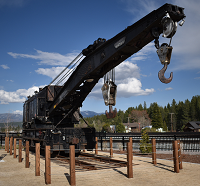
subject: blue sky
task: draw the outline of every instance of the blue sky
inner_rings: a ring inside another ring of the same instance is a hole
[[[200,28],[200,1],[196,0],[173,0],[167,1],[145,0],[141,1],[131,0],[102,0],[100,1],[88,0],[83,1],[79,0],[70,1],[62,0],[0,0],[0,109],[0,113],[22,113],[23,103],[28,95],[32,95],[35,90],[49,84],[56,75],[65,67],[86,47],[99,37],[107,39],[111,38],[150,12],[166,3],[177,5],[185,8],[186,22],[182,27],[178,26],[177,32],[172,40],[173,51],[170,65],[169,65],[165,75],[167,78],[173,71],[174,77],[171,83],[167,84],[161,83],[158,78],[158,71],[163,67],[159,60],[153,43],[151,43],[128,59],[116,68],[116,83],[118,87],[117,101],[116,108],[123,110],[143,104],[145,100],[148,107],[151,103],[156,102],[161,106],[165,106],[174,99],[178,102],[183,101],[187,99],[191,100],[192,96],[199,95],[200,71],[200,36],[199,32]],[[102,80],[100,80],[91,93],[83,103],[82,111],[88,110],[98,112],[103,112],[109,108],[104,105],[101,93]],[[160,42],[169,42],[169,39],[160,38]]]

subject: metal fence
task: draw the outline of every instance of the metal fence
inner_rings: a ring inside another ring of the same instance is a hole
[[[180,140],[181,142],[181,147],[182,151],[187,152],[200,152],[200,132],[171,132],[163,133],[153,132],[155,133],[149,132],[148,135],[149,135],[149,139],[155,138],[156,140],[156,150],[159,151],[172,151],[173,147],[172,146],[172,141],[175,140]],[[139,151],[139,144],[141,139],[141,133],[98,133],[97,131],[96,135],[98,138],[98,146],[101,150],[105,150],[109,148],[110,148],[109,138],[112,137],[113,141],[113,149],[120,150],[126,150],[126,144],[129,140],[129,137],[132,137],[133,145],[133,150],[135,151]],[[5,145],[5,138],[6,134],[4,133],[0,133],[0,145],[3,146]],[[20,137],[22,133],[9,133],[9,137],[13,136],[14,137]]]
[[[5,146],[5,140],[6,134],[4,133],[0,133],[0,146]],[[21,133],[8,133],[8,137],[14,137],[18,138],[21,137]]]
[[[156,133],[149,132],[148,135],[149,135],[149,139],[155,138],[156,140],[156,150],[159,151],[171,151],[173,150],[172,143],[173,140],[180,140],[181,142],[181,147],[182,151],[187,152],[200,152],[200,132],[189,132],[191,133],[183,132],[174,132],[160,133],[154,132]],[[113,149],[120,150],[126,150],[126,144],[129,140],[129,137],[132,137],[133,145],[133,151],[139,151],[140,144],[139,146],[139,144],[142,139],[141,137],[141,133],[95,133],[98,138],[98,146],[101,150],[105,150],[109,148],[110,148],[109,142],[109,138],[112,137],[113,141]]]

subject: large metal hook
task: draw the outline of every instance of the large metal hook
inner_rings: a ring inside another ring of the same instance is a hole
[[[158,76],[160,80],[162,83],[166,83],[166,84],[171,82],[173,77],[173,72],[170,73],[170,77],[168,78],[169,79],[165,78],[164,74],[167,68],[167,63],[165,63],[163,68],[158,72]]]
[[[105,115],[106,114],[107,119],[115,118],[117,114],[117,109],[115,108],[114,112],[112,106],[113,105],[109,105],[109,111],[108,113],[106,109]]]

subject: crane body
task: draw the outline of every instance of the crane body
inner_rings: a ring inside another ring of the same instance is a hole
[[[153,11],[112,38],[108,40],[100,38],[96,40],[93,44],[82,50],[82,53],[77,58],[80,62],[76,68],[70,70],[71,74],[69,78],[65,81],[63,85],[58,85],[50,84],[41,89],[32,96],[27,99],[24,104],[23,115],[23,137],[25,140],[29,140],[31,145],[34,146],[36,142],[40,142],[41,146],[49,144],[54,151],[65,149],[69,149],[69,144],[74,144],[77,150],[80,149],[93,149],[95,144],[95,129],[90,127],[84,128],[74,128],[74,124],[79,124],[79,118],[83,116],[80,113],[80,108],[85,99],[100,79],[110,72],[117,66],[132,55],[140,50],[149,43],[155,40],[155,45],[160,60],[164,67],[159,73],[159,78],[163,83],[167,83],[171,81],[172,77],[168,79],[164,78],[164,73],[170,61],[172,48],[169,44],[159,45],[159,36],[163,33],[164,37],[171,39],[176,32],[177,27],[177,23],[185,18],[184,8],[169,4],[166,4],[161,7]],[[116,115],[116,111],[111,110],[113,105],[114,107],[116,100],[116,91],[117,89],[113,79],[107,75],[105,79],[102,89],[104,100],[106,105],[109,105],[109,113],[106,113],[107,117],[111,118]],[[67,67],[69,69],[74,66],[71,64]]]

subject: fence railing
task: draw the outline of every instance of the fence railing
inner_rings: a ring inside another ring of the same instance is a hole
[[[157,151],[172,151],[173,149],[172,145],[172,141],[176,140],[180,140],[181,142],[181,148],[183,152],[200,152],[200,132],[171,132],[163,133],[153,132],[149,132],[148,135],[149,135],[149,139],[155,138],[157,142],[156,147]],[[102,149],[110,148],[109,141],[111,136],[113,140],[113,149],[126,150],[126,144],[129,140],[129,137],[132,137],[133,143],[133,150],[137,151],[139,148],[139,144],[141,139],[141,133],[100,133],[96,132],[96,137],[98,137],[98,148]],[[0,146],[4,146],[5,144],[5,140],[6,134],[4,133],[0,133]],[[19,133],[9,133],[9,137],[19,137],[22,135]]]
[[[181,150],[184,152],[200,152],[200,132],[172,132],[162,133],[154,132],[150,132],[148,133],[150,141],[152,138],[156,139],[156,147],[157,151],[172,151],[173,149],[172,142],[175,140],[180,140],[181,142]],[[110,148],[109,143],[110,145],[109,140],[111,136],[113,140],[113,149],[126,150],[126,144],[130,138],[128,137],[132,137],[133,143],[133,150],[137,151],[138,150],[140,146],[139,145],[141,139],[142,141],[141,134],[142,133],[95,133],[98,138],[98,146],[101,150],[105,150],[108,148]]]

